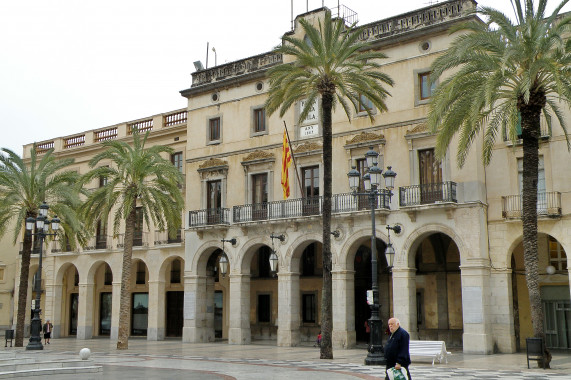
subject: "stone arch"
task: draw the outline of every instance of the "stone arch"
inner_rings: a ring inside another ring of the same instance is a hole
[[[161,281],[166,281],[166,270],[168,267],[174,260],[179,259],[181,260],[182,264],[181,268],[184,268],[185,261],[184,257],[183,257],[176,253],[173,253],[166,257],[162,262],[159,268],[158,273],[158,280]]]
[[[409,268],[415,268],[415,258],[416,250],[426,236],[436,233],[442,233],[450,237],[457,246],[460,254],[460,264],[461,266],[466,258],[466,247],[462,238],[454,232],[455,231],[446,225],[438,224],[427,224],[415,230],[408,236],[402,249],[397,251],[394,264],[395,267],[401,267],[407,264]]]
[[[253,256],[261,246],[266,246],[271,247],[272,243],[269,237],[264,236],[262,237],[257,237],[250,240],[245,243],[240,250],[236,259],[237,265],[235,268],[240,268],[240,274],[249,274],[251,269],[251,263]],[[280,265],[283,265],[283,258],[278,256],[280,261],[279,262]],[[278,239],[278,242],[274,242],[274,244],[281,244]]]
[[[299,262],[305,248],[312,243],[317,242],[322,243],[322,234],[314,233],[298,236],[289,246],[283,258],[280,258],[280,262],[283,266],[288,272],[298,272],[299,270],[300,262]],[[334,256],[333,253],[333,247],[332,250],[332,256]]]
[[[340,252],[345,254],[345,257],[340,257],[338,261],[340,264],[344,262],[345,267],[340,269],[350,270],[354,270],[354,259],[358,249],[361,243],[367,239],[371,240],[371,229],[364,228],[358,230],[351,234],[351,235],[344,244]],[[376,229],[376,237],[378,241],[379,239],[385,243],[385,245],[388,240],[387,234],[377,228]]]
[[[63,284],[63,278],[68,269],[72,266],[77,270],[79,270],[78,269],[74,262],[68,261],[70,262],[65,262],[61,264],[60,265],[56,271],[55,283],[59,285]]]
[[[97,260],[93,262],[92,262],[87,272],[86,279],[87,283],[91,284],[95,283],[95,276],[97,271],[100,267],[101,265],[108,264],[105,260]],[[109,265],[111,269],[112,273],[113,271],[113,266]]]
[[[199,276],[207,276],[207,265],[211,255],[218,249],[222,249],[222,242],[211,240],[206,242],[196,249],[196,253],[190,263],[190,271],[195,274]],[[231,269],[235,267],[237,260],[234,256],[233,250],[225,249],[226,253],[229,263],[229,268]],[[186,261],[183,260],[185,264],[186,269]]]

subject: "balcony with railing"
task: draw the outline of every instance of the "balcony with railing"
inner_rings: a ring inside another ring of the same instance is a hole
[[[230,208],[212,208],[208,209],[189,211],[189,227],[200,227],[218,225],[230,225]]]
[[[101,235],[90,238],[87,243],[84,247],[84,251],[104,250],[108,250],[111,249],[111,237],[104,235]]]
[[[149,246],[148,239],[148,233],[149,232],[145,231],[140,233],[135,232],[133,242],[133,247],[147,247]],[[124,235],[126,234],[121,233],[123,234],[118,234],[117,239],[117,248],[119,249],[123,249],[124,247]]]
[[[451,203],[457,203],[457,183],[449,181],[448,182],[434,183],[401,187],[399,189],[399,203],[401,207],[408,207],[432,204]]]
[[[60,240],[60,238],[58,237],[52,241],[51,249],[51,253],[60,253],[73,252],[72,248],[68,241],[66,239]]]
[[[189,228],[216,225],[228,225],[232,223],[247,223],[261,221],[313,217],[322,215],[323,199],[319,196],[253,204],[237,205],[232,208],[232,221],[230,215],[229,209],[194,210],[189,212]],[[332,213],[350,213],[370,209],[370,201],[368,195],[355,195],[351,193],[333,194],[332,201]],[[389,192],[383,189],[376,199],[375,209],[382,210],[390,210],[390,201]]]
[[[562,216],[561,199],[561,192],[538,192],[537,197],[537,211],[538,217],[545,217],[554,218]],[[519,219],[522,215],[522,196],[520,195],[502,196],[502,217],[505,219]]]
[[[187,123],[187,109],[180,109],[169,112],[131,121],[84,132],[75,135],[56,138],[46,141],[38,142],[35,146],[36,153],[41,154],[51,149],[57,152],[68,150],[80,149],[109,140],[114,140],[126,137],[131,136],[135,129],[141,132],[150,131],[152,133],[169,128],[174,130],[185,127]],[[28,158],[35,144],[27,144],[24,148],[24,158]]]
[[[178,229],[176,235],[177,236],[171,237],[169,236],[168,231],[162,231],[156,230],[155,233],[155,237],[154,242],[155,246],[160,245],[168,245],[172,244],[179,245],[184,242],[183,236],[184,236],[181,229]]]

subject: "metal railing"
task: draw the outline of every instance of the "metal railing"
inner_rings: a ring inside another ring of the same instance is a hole
[[[229,226],[230,222],[230,208],[215,208],[213,209],[208,209],[189,211],[189,227],[193,227],[224,224]]]
[[[103,250],[107,250],[111,248],[109,244],[107,243],[111,241],[111,238],[105,235],[99,235],[101,236],[96,236],[89,239],[87,243],[84,247],[84,251]]]
[[[56,238],[56,239],[52,241],[51,250],[52,253],[71,252],[73,252],[71,246],[67,240],[63,240],[63,241],[58,238]]]
[[[183,242],[183,236],[184,236],[181,229],[178,229],[177,232],[176,236],[172,238],[169,236],[168,231],[162,231],[156,230],[155,233],[154,245],[159,245],[178,244]]]
[[[295,199],[254,204],[239,205],[233,207],[233,223],[258,221],[259,220],[271,220],[289,218],[294,218],[317,215],[322,215],[323,199],[320,195],[319,197],[301,198]],[[351,193],[333,194],[332,201],[332,213],[351,212],[370,209],[369,195],[355,195]],[[390,199],[388,190],[381,189],[376,201],[375,209],[390,209]]]
[[[145,231],[138,235],[135,231],[135,233],[133,241],[133,247],[148,247],[148,233],[149,232]],[[117,235],[117,242],[118,240],[117,248],[121,249],[124,248],[124,233],[122,233]]]
[[[552,217],[561,216],[562,212],[561,205],[561,192],[538,192],[537,197],[537,212],[538,216],[547,216]],[[522,195],[519,195],[502,196],[502,217],[508,219],[517,218],[521,218],[522,214]]]
[[[424,204],[431,204],[443,202],[457,202],[456,193],[457,183],[449,181],[448,182],[434,183],[419,185],[408,186],[399,188],[399,203],[401,207],[421,205]]]

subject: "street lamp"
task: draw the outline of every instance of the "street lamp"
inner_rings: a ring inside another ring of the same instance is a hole
[[[26,350],[43,350],[43,346],[41,342],[41,338],[40,334],[41,330],[40,308],[41,290],[42,260],[43,252],[43,242],[46,236],[55,236],[59,228],[60,220],[56,216],[50,221],[47,217],[49,207],[44,201],[39,209],[39,215],[35,218],[29,216],[26,220],[26,230],[30,231],[31,235],[39,239],[39,268],[35,275],[35,290],[36,292],[35,307],[33,311],[33,317],[31,321],[31,333]],[[34,225],[36,225],[36,230],[39,232],[33,233]],[[50,225],[52,230],[55,232],[49,233]]]
[[[365,359],[365,365],[386,365],[386,359],[384,355],[384,350],[382,342],[382,322],[380,318],[380,308],[377,273],[378,272],[377,263],[376,237],[375,222],[375,211],[378,197],[383,197],[388,196],[389,202],[393,194],[394,184],[396,174],[389,165],[386,172],[382,174],[382,169],[377,166],[378,153],[370,147],[365,156],[368,171],[362,176],[365,192],[358,192],[361,174],[353,167],[348,174],[349,184],[354,196],[363,195],[368,195],[370,205],[372,230],[371,243],[372,286],[373,302],[370,306],[371,310],[371,317],[368,322],[370,329],[370,343],[368,349],[368,353]],[[385,252],[387,260],[388,266],[391,267],[394,256],[394,249],[390,243]],[[382,182],[381,175],[385,180],[385,189],[379,188]]]
[[[222,244],[223,243],[222,247],[222,251],[223,251],[219,261],[220,268],[220,272],[224,278],[228,271],[228,259],[225,252],[224,245],[225,242],[229,242],[233,245],[236,245],[237,241],[235,237],[230,239],[221,239]]]
[[[277,271],[278,261],[278,257],[276,253],[275,252],[274,243],[274,239],[279,239],[282,243],[285,239],[285,237],[283,234],[279,235],[276,235],[272,233],[270,237],[272,240],[272,251],[269,258],[270,264],[270,268],[271,272],[275,275]]]

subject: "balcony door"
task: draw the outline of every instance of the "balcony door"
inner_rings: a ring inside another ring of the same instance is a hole
[[[143,212],[142,207],[137,207],[135,211],[135,226],[133,242],[133,246],[142,246],[143,244]]]
[[[268,185],[268,177],[267,173],[262,173],[253,175],[252,176],[252,216],[254,220],[260,220],[267,219]]]
[[[303,192],[304,190],[303,209],[303,215],[318,215],[320,212],[319,197],[320,193],[319,186],[319,166],[312,166],[303,168],[303,178],[302,180],[304,185]]]
[[[546,195],[545,175],[543,155],[538,157],[538,162],[537,201],[537,214],[547,214],[548,206],[548,199]],[[523,191],[523,159],[519,158],[517,161],[518,167],[518,177],[520,200],[520,210],[523,210],[523,203],[522,199]]]
[[[442,170],[441,163],[435,158],[434,149],[418,150],[419,160],[420,184],[420,194],[421,204],[428,204],[443,200],[442,183]]]
[[[221,193],[222,185],[222,180],[215,180],[213,181],[207,181],[207,214],[208,224],[219,224],[221,221],[221,203],[222,197]]]

